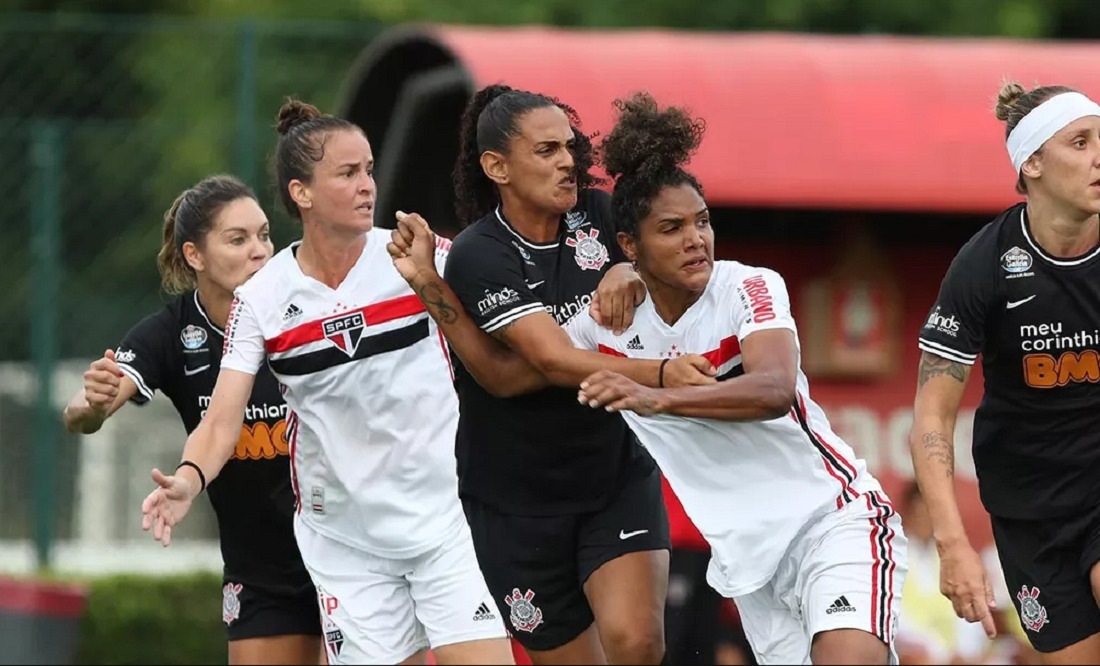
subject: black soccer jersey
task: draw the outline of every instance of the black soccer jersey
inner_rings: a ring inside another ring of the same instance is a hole
[[[920,333],[919,346],[924,351],[970,366],[981,353],[985,390],[974,423],[973,452],[983,503],[992,514],[1010,518],[1038,518],[1072,512],[1100,502],[1100,274],[1100,246],[1079,258],[1059,259],[1045,253],[1031,235],[1024,203],[1006,210],[971,239],[956,256],[941,285],[939,297]]]
[[[455,357],[455,382],[461,406],[456,449],[461,493],[510,513],[549,515],[583,512],[602,508],[613,497],[630,465],[653,466],[620,416],[579,405],[576,390],[554,387],[509,399],[495,398],[483,389]],[[522,236],[509,224],[500,208],[466,228],[456,237],[445,267],[445,279],[483,330],[490,333],[532,312],[547,310],[561,325],[590,306],[592,295],[608,268],[623,258],[615,240],[608,195],[600,190],[581,191],[576,208],[563,216],[558,237],[551,243],[533,243]]]
[[[225,575],[236,582],[278,590],[298,589],[310,581],[301,559],[293,532],[294,497],[291,486],[285,416],[287,411],[276,379],[265,365],[256,377],[236,451],[217,478],[209,484],[208,493],[218,520]],[[172,401],[188,433],[197,427],[209,405],[220,368],[224,332],[209,320],[194,291],[172,301],[158,312],[142,320],[127,333],[115,354],[119,367],[139,388],[132,401],[144,405],[159,389]]]

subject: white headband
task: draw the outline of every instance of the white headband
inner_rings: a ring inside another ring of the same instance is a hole
[[[1019,174],[1021,167],[1046,141],[1063,128],[1081,118],[1091,116],[1100,116],[1100,105],[1081,93],[1069,92],[1056,95],[1043,102],[1023,117],[1007,138],[1007,149],[1015,170]]]

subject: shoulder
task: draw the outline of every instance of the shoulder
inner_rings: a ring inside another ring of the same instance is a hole
[[[611,196],[605,191],[593,188],[579,191],[577,205],[565,215],[566,230],[571,231],[586,225],[591,225],[599,228],[613,230],[614,222],[611,213]]]
[[[999,215],[972,236],[956,255],[953,264],[966,269],[980,270],[993,267],[997,263],[1005,263],[1005,269],[1010,271],[1022,263],[1030,263],[1030,254],[1019,246],[1023,241],[1021,224],[1025,204],[1021,203],[1011,207]]]
[[[279,293],[276,288],[287,281],[296,260],[294,256],[294,250],[300,242],[295,242],[278,252],[261,269],[235,290],[235,294],[239,300],[244,300],[253,306],[266,295],[274,295]]]
[[[495,211],[464,228],[453,240],[448,241],[448,264],[468,262],[484,262],[487,253],[494,257],[508,250],[510,243],[509,233],[495,218]]]
[[[773,269],[765,267],[748,265],[740,262],[723,260],[715,262],[711,280],[714,284],[733,287],[744,290],[756,288],[762,288],[767,289],[773,286],[782,286],[785,290],[785,282],[782,276]]]
[[[163,307],[141,319],[131,329],[131,334],[136,333],[147,335],[171,335],[198,314],[194,304],[194,292],[192,291],[175,297]]]

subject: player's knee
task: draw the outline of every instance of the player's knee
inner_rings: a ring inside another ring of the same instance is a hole
[[[811,660],[814,665],[827,664],[878,665],[887,664],[889,659],[889,650],[882,640],[870,633],[854,629],[841,629],[818,633],[814,636],[811,651]]]
[[[630,623],[616,623],[611,626],[599,626],[600,636],[610,663],[651,664],[659,664],[664,659],[665,647],[663,627],[658,623]]]

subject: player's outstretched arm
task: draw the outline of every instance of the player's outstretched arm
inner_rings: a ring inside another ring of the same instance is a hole
[[[187,463],[180,466],[173,475],[166,475],[158,469],[152,470],[152,477],[158,486],[142,503],[143,530],[153,529],[153,537],[167,547],[170,543],[172,528],[186,516],[194,499],[220,472],[233,453],[239,440],[246,407],[256,378],[249,373],[223,368],[219,374],[209,408],[199,425],[188,438],[181,459]]]

